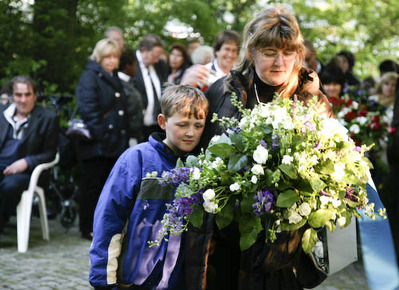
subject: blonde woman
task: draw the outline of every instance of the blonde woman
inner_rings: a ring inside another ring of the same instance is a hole
[[[120,81],[116,73],[119,64],[120,52],[120,47],[113,39],[103,39],[97,43],[87,63],[86,69],[81,76],[76,91],[77,102],[81,116],[87,125],[94,140],[90,142],[79,141],[77,145],[77,152],[81,167],[81,178],[79,204],[81,238],[91,239],[92,235],[93,214],[102,188],[115,162],[119,156],[127,147],[127,139],[125,130],[126,118],[124,103],[125,99]]]

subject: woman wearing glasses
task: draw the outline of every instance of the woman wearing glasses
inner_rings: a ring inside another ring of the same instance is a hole
[[[253,109],[256,104],[270,102],[277,92],[282,98],[289,98],[295,95],[306,103],[315,95],[325,106],[325,114],[330,117],[334,117],[327,98],[319,89],[319,79],[315,72],[302,67],[305,51],[303,39],[296,18],[283,8],[274,6],[264,10],[245,26],[244,33],[243,54],[241,63],[224,78],[214,83],[206,93],[210,106],[210,112],[204,132],[202,146],[206,147],[213,136],[221,131],[218,124],[209,122],[215,112],[220,117],[240,117],[238,109],[231,104],[231,97],[234,92],[246,108]],[[211,217],[206,217],[202,231],[191,228],[188,234],[186,265],[187,280],[193,289],[203,288],[212,289],[293,289],[312,288],[319,284],[326,277],[316,275],[311,271],[312,265],[302,250],[301,241],[303,230],[281,233],[272,245],[265,244],[264,233],[249,250],[240,253],[238,225],[233,223],[223,230],[217,230]]]

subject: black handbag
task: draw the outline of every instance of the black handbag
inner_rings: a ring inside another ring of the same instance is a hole
[[[76,105],[76,106],[73,113],[71,118],[68,122],[68,128],[66,132],[66,135],[68,138],[87,142],[93,140],[93,138],[87,126],[82,119],[75,118],[76,113],[78,109],[78,105]]]

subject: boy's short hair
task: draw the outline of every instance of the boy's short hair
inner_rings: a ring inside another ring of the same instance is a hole
[[[181,112],[186,115],[190,116],[194,115],[195,118],[200,119],[205,119],[209,109],[208,106],[208,101],[202,92],[198,89],[188,85],[179,85],[169,84],[165,89],[162,96],[161,101],[161,110],[166,119],[170,117],[177,112]]]

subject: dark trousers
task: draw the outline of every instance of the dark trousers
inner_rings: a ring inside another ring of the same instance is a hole
[[[94,212],[101,192],[107,178],[116,160],[102,157],[99,157],[81,161],[81,169],[79,197],[79,226],[82,234],[88,234],[93,231],[93,224]]]
[[[4,176],[1,169],[0,176],[0,234],[3,230],[10,217],[15,214],[17,206],[20,200],[23,191],[28,188],[31,174],[29,173],[23,173],[12,175]]]

